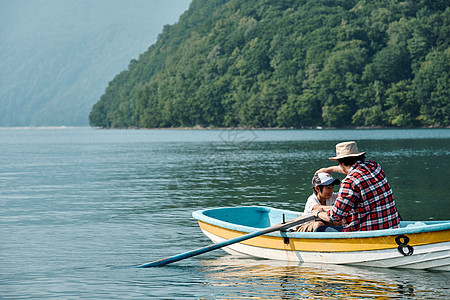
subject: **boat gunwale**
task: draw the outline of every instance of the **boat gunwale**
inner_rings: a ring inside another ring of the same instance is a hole
[[[266,234],[264,235],[278,237],[283,236],[287,236],[291,238],[308,239],[338,239],[361,238],[368,238],[399,235],[406,234],[424,233],[431,232],[450,230],[450,221],[410,221],[413,222],[432,222],[432,224],[421,225],[417,225],[392,229],[375,230],[371,231],[343,232],[279,232],[279,231]],[[243,208],[264,210],[268,213],[271,211],[290,213],[300,217],[303,213],[293,211],[262,206],[238,206],[236,207],[224,207],[207,209],[194,211],[192,214],[194,218],[200,221],[231,230],[246,233],[254,232],[264,229],[259,227],[254,227],[232,223],[228,222],[205,215],[205,212],[214,210],[235,209]]]

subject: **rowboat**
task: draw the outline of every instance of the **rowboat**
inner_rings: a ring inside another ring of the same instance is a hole
[[[390,267],[433,270],[450,271],[450,221],[401,221],[401,227],[394,229],[352,232],[295,232],[290,229],[282,231],[272,232],[221,248],[231,254],[240,255],[302,263],[314,263],[337,264],[379,267]],[[204,234],[215,243],[219,243],[292,219],[302,216],[301,212],[271,208],[262,206],[246,206],[244,207],[230,207],[201,210],[193,212],[193,217],[198,220],[199,225]]]

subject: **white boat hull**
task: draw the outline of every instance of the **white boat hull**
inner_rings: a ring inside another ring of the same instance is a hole
[[[239,243],[222,248],[225,251],[234,255],[243,255],[269,259],[282,260],[291,262],[308,263],[341,264],[377,267],[390,267],[416,269],[436,270],[443,271],[450,271],[450,242],[415,246],[413,255],[405,256],[400,254],[397,249],[391,249],[364,251],[342,252],[317,252],[275,249],[265,248]],[[222,242],[226,240],[209,232],[202,230],[205,235],[215,243]]]

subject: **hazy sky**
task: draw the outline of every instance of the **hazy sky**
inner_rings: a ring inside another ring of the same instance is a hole
[[[87,125],[87,117],[93,104],[98,101],[108,83],[120,72],[126,69],[130,60],[136,58],[155,42],[164,25],[176,23],[183,12],[187,10],[192,0],[0,0],[0,126],[57,125]]]
[[[35,38],[37,37],[60,38],[70,34],[74,34],[86,31],[93,31],[112,24],[123,23],[133,24],[137,27],[145,27],[150,31],[161,31],[163,25],[172,24],[177,21],[182,12],[186,11],[192,0],[0,0],[0,25],[1,39]]]

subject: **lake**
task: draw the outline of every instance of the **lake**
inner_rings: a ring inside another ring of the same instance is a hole
[[[333,165],[327,158],[335,155],[334,145],[340,141],[356,140],[360,151],[367,151],[367,157],[381,164],[391,184],[399,211],[404,220],[450,220],[449,184],[450,174],[450,129],[378,130],[98,130],[90,128],[0,128],[0,298],[11,299],[140,299],[150,297],[157,299],[312,299],[387,299],[450,299],[450,272],[435,272],[411,270],[303,264],[237,257],[218,250],[160,268],[138,269],[137,265],[208,245],[210,241],[203,235],[191,214],[193,210],[225,206],[262,205],[301,211],[311,191],[311,177],[318,168]]]

